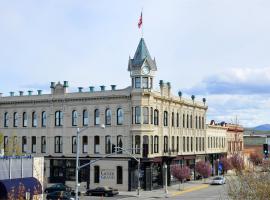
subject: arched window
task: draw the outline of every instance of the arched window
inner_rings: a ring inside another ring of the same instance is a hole
[[[186,137],[184,135],[183,140],[183,152],[187,151],[186,150]]]
[[[105,114],[105,124],[107,125],[111,125],[111,110],[110,109],[106,109]]]
[[[164,153],[167,153],[168,151],[168,136],[164,136]]]
[[[37,116],[36,112],[33,112],[32,115],[32,127],[37,127]]]
[[[143,107],[143,122],[144,124],[148,124],[149,122],[149,111],[148,107]]]
[[[195,126],[197,130],[198,127],[198,117],[196,115],[195,120]]]
[[[185,128],[185,114],[183,114],[183,128]]]
[[[199,129],[201,129],[201,117],[199,117]]]
[[[76,153],[77,149],[77,140],[76,136],[72,136],[72,153]]]
[[[46,127],[47,123],[47,118],[46,113],[44,110],[42,113],[41,119],[41,123],[42,127]]]
[[[4,127],[8,127],[9,121],[9,119],[8,112],[5,112],[4,115]]]
[[[78,124],[78,114],[76,110],[73,110],[72,113],[72,126],[77,126]]]
[[[151,106],[150,111],[150,119],[152,125],[153,123],[153,108]]]
[[[189,115],[187,113],[187,119],[186,117],[187,121],[186,119],[187,123],[187,128],[189,128]]]
[[[154,125],[159,125],[159,112],[156,108],[154,111]]]
[[[172,147],[172,152],[175,152],[175,140],[174,142],[175,138],[176,137],[172,136],[172,145],[171,149]]]
[[[189,141],[189,137],[187,137],[187,152],[189,152],[189,146],[190,148]]]
[[[176,118],[177,116],[176,122],[178,128],[179,126],[179,113],[177,113]]]
[[[172,112],[171,125],[173,128],[174,124],[174,112]]]
[[[123,146],[123,136],[122,135],[118,135],[117,138],[117,147],[118,147],[122,148]],[[121,151],[117,152],[120,154],[123,152]],[[118,150],[119,150],[119,149],[118,148]]]
[[[28,117],[26,112],[23,112],[23,127],[27,127],[28,123]]]
[[[166,111],[164,111],[164,117],[163,122],[164,120],[164,126],[168,126],[168,112]]]
[[[193,119],[191,114],[190,117],[190,128],[193,128]]]
[[[83,110],[83,126],[88,126],[89,124],[89,120],[88,111],[87,110]]]
[[[154,153],[158,153],[159,151],[159,136],[155,136],[154,139]]]
[[[98,109],[97,108],[94,112],[94,125],[99,125],[100,123],[100,114]]]
[[[106,154],[110,154],[111,152],[111,136],[107,136],[109,135],[105,136],[105,152]]]
[[[98,166],[94,166],[94,183],[99,183],[100,177],[100,167]]]
[[[118,108],[117,113],[117,125],[122,125],[123,123],[123,109],[122,108]]]
[[[62,126],[63,124],[63,112],[61,111],[56,111],[55,114],[55,126]]]
[[[16,112],[14,112],[13,117],[13,127],[17,127],[18,125],[18,113]]]

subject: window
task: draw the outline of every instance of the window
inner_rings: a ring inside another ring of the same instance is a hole
[[[178,128],[179,126],[179,113],[177,113],[176,118],[177,116],[176,123],[178,124],[176,124]]]
[[[197,130],[198,127],[198,117],[196,115],[195,120],[195,126]]]
[[[76,136],[72,136],[72,153],[76,153],[77,149],[77,140]]]
[[[122,108],[118,108],[117,113],[117,125],[122,125],[123,123],[123,109]]]
[[[98,153],[100,153],[99,150],[100,140],[99,136],[95,136],[94,139],[94,153],[100,154]]]
[[[152,125],[153,123],[153,108],[151,106],[150,111],[150,119]]]
[[[72,113],[72,126],[77,126],[78,124],[78,114],[76,110],[73,110]]]
[[[183,128],[185,128],[185,114],[183,114]]]
[[[141,78],[139,77],[135,77],[135,88],[141,88]]]
[[[164,126],[168,126],[168,112],[166,111],[164,111],[164,117],[163,122],[164,120]]]
[[[171,125],[173,128],[174,124],[174,112],[172,112]]]
[[[174,142],[175,137],[173,135],[172,138],[172,152],[175,152],[175,140]]]
[[[23,115],[23,127],[27,127],[28,123],[28,117],[26,112],[24,112]]]
[[[195,146],[196,150],[197,152],[198,150],[198,138],[196,136],[196,145],[195,143],[196,147]],[[208,137],[208,139],[209,139],[209,138]]]
[[[168,136],[164,136],[164,153],[167,153],[168,151]]]
[[[36,112],[33,112],[32,115],[32,127],[37,127],[37,116]]]
[[[106,109],[105,114],[105,124],[107,125],[111,125],[111,110],[110,109]]]
[[[187,113],[187,118],[186,119],[187,123],[187,127],[185,128],[189,128],[189,115]]]
[[[186,139],[187,138],[183,137],[183,152],[187,151],[186,150],[186,143],[185,145],[186,141]]]
[[[87,153],[88,149],[87,150],[88,146],[88,137],[87,136],[83,136],[82,139],[82,143],[83,147],[82,145],[82,151],[83,153]]]
[[[158,153],[159,151],[159,138],[160,137],[156,136],[154,138],[154,153]]]
[[[63,126],[63,112],[61,111],[56,111],[55,114],[55,126]]]
[[[18,127],[18,113],[16,112],[12,115],[14,115],[13,118],[13,127]]]
[[[36,136],[32,136],[32,153],[36,153]]]
[[[193,119],[191,114],[190,117],[190,128],[193,128]]]
[[[201,129],[201,117],[199,117],[199,129]]]
[[[147,77],[143,77],[142,80],[142,88],[149,88],[148,85],[148,78]]]
[[[191,145],[191,149],[190,147],[192,153],[193,151],[193,137],[190,138],[191,142],[190,140]]]
[[[100,114],[98,109],[97,108],[94,112],[94,125],[99,125],[100,123]]]
[[[141,122],[141,109],[138,105],[136,108],[135,106],[135,122],[136,124],[140,124]]]
[[[6,154],[8,151],[8,136],[4,136],[4,150]]]
[[[9,121],[9,117],[7,112],[5,112],[4,115],[4,127],[8,127]]]
[[[111,136],[107,136],[109,135],[105,136],[105,152],[106,154],[110,154],[111,152]]]
[[[83,110],[83,126],[88,126],[89,124],[89,120],[88,111],[87,110]]]
[[[189,152],[189,137],[187,137],[187,152]]]
[[[149,111],[148,107],[143,107],[143,122],[144,124],[148,124],[149,122],[149,117],[148,114],[149,116]]]
[[[204,129],[204,125],[205,121],[204,123],[204,117],[202,117],[202,129]]]
[[[199,137],[199,151],[203,150],[201,148],[201,137]]]
[[[94,183],[99,183],[100,169],[100,167],[98,166],[94,166]]]
[[[122,166],[117,166],[117,184],[123,184],[123,170]]]
[[[62,137],[60,136],[56,136],[55,139],[55,153],[62,153]]]
[[[155,137],[151,136],[151,154],[153,154],[154,150],[154,138]]]
[[[202,151],[204,151],[205,147],[204,149],[205,145],[204,138],[202,138]]]
[[[46,112],[44,111],[42,112],[41,121],[41,125],[42,127],[46,127],[47,123],[47,119]]]
[[[46,153],[46,136],[42,136],[41,139],[41,153]]]
[[[177,136],[177,142],[176,146],[177,144],[176,149],[177,147],[176,151],[179,152],[179,136]]]
[[[121,147],[123,147],[123,143],[122,139],[123,141],[123,136],[122,135],[118,135],[117,138],[117,147],[123,148]],[[121,151],[117,152],[120,154],[123,152]],[[118,150],[119,150],[119,149],[118,148]]]
[[[22,153],[27,153],[27,137],[26,136],[22,136]]]
[[[154,125],[158,125],[159,123],[159,112],[156,108],[154,111]]]
[[[135,154],[140,154],[140,145],[141,141],[140,140],[140,136],[136,135],[135,138]]]

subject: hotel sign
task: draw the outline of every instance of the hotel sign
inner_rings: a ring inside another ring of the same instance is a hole
[[[107,180],[111,179],[115,179],[115,171],[112,169],[102,169],[100,173],[100,179],[105,179]]]

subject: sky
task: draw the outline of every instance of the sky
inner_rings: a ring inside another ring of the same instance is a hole
[[[112,1],[100,0],[55,0],[39,1],[22,0],[0,1],[0,91],[7,97],[12,90],[17,94],[21,90],[25,91],[41,89],[49,93],[50,82],[69,81],[70,91],[75,91],[77,87],[83,87],[86,92],[90,85],[97,86],[104,85],[108,87],[113,83],[119,88],[124,88],[130,85],[130,77],[127,69],[129,56],[133,57],[137,46],[142,35],[137,25],[142,8],[143,10],[143,35],[150,53],[156,60],[158,69],[155,80],[155,88],[158,88],[158,83],[160,79],[170,82],[175,96],[179,90],[189,99],[193,93],[199,101],[205,96],[208,105],[207,120],[234,122],[236,117],[241,125],[248,127],[269,123],[270,115],[270,36],[270,1],[266,0],[136,0],[116,0]]]

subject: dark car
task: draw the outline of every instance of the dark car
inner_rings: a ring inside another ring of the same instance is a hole
[[[112,187],[108,187],[104,186],[106,187],[98,187],[94,189],[91,189],[87,190],[85,195],[89,196],[93,195],[94,196],[113,196],[119,194],[119,193],[117,189],[110,188]]]
[[[71,188],[61,183],[57,184],[55,184],[51,186],[46,188],[44,191],[46,193],[50,193],[56,191],[71,191]]]
[[[57,191],[53,192],[52,192],[48,194],[47,193],[46,199],[49,200],[75,200],[74,196],[69,192],[65,191]]]

